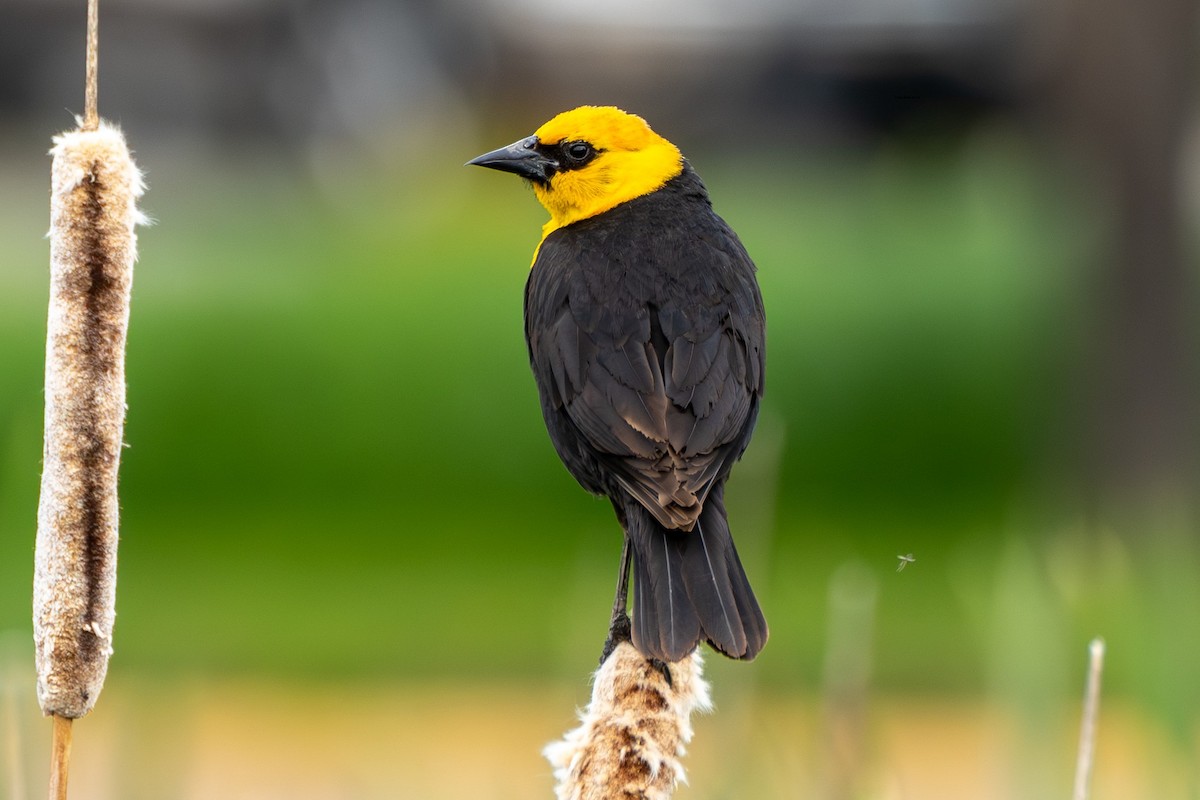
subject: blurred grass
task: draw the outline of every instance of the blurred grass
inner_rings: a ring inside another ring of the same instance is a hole
[[[424,800],[505,800],[551,796],[552,777],[540,747],[572,725],[571,704],[579,695],[577,685],[495,682],[485,686],[446,682],[325,684],[302,681],[227,679],[163,683],[144,673],[112,675],[103,708],[76,727],[71,796],[85,800],[118,797],[128,800],[285,797],[299,799],[420,797]],[[873,703],[872,721],[862,746],[867,757],[859,796],[881,798],[1038,800],[1069,796],[1076,720],[1060,717],[1031,737],[1009,710],[996,704],[888,696]],[[679,800],[828,797],[822,756],[829,731],[820,701],[808,695],[763,693],[723,704],[716,714],[695,716],[695,737],[684,760],[689,780],[675,793]],[[1187,797],[1188,754],[1164,748],[1161,730],[1140,710],[1118,701],[1104,705],[1104,728],[1092,797],[1143,800]],[[36,789],[45,751],[38,724],[29,724],[23,748],[29,785]],[[1048,766],[1033,773],[1026,758],[1035,739]]]
[[[267,157],[220,165],[152,151],[140,159],[152,186],[145,205],[159,223],[142,231],[129,352],[130,410],[122,475],[123,523],[116,670],[344,677],[576,678],[592,665],[602,638],[620,541],[608,505],[584,495],[559,465],[542,428],[522,340],[521,290],[543,213],[515,181],[452,164],[348,178],[336,192],[320,191]],[[1128,543],[1146,533],[1075,523],[1051,471],[1079,332],[1079,261],[1092,243],[1022,147],[998,132],[943,156],[886,148],[863,160],[692,159],[758,263],[770,321],[770,386],[762,430],[729,490],[735,533],[772,624],[772,643],[753,670],[712,660],[717,684],[811,691],[820,684],[829,577],[842,564],[859,561],[879,584],[872,678],[879,687],[921,693],[992,691],[1027,698],[1075,693],[1091,636],[1110,637],[1110,689],[1149,700],[1185,735],[1195,711],[1170,711],[1200,656],[1164,619],[1196,604],[1194,543],[1145,548]],[[39,469],[46,254],[43,174],[25,164],[5,186],[0,234],[7,248],[0,295],[0,630],[28,630],[30,569]],[[918,560],[897,575],[895,555],[912,552]]]

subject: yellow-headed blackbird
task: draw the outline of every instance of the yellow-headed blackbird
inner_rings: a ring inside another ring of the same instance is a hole
[[[645,656],[672,663],[686,657],[702,639],[727,656],[751,660],[767,640],[768,628],[733,545],[723,498],[724,481],[751,439],[764,387],[765,319],[753,263],[735,233],[712,209],[704,184],[675,146],[651,130],[644,120],[615,108],[586,106],[560,114],[525,139],[473,159],[468,163],[510,172],[527,179],[551,216],[536,252],[525,294],[525,327],[530,360],[550,437],[563,463],[585,489],[609,497],[626,535],[608,650],[622,622],[628,631],[625,603],[630,542],[634,562],[633,643]]]

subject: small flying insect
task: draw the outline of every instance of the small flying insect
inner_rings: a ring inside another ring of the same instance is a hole
[[[915,562],[915,556],[911,553],[904,555],[898,555],[899,563],[897,568],[897,572],[903,571],[904,568],[910,563]]]

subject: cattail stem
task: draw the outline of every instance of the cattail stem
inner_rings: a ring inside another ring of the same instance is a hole
[[[145,187],[119,130],[100,121],[97,102],[98,0],[88,0],[85,93],[85,112],[78,129],[54,138],[51,184],[51,264],[45,376],[45,437],[35,556],[33,615],[38,700],[43,712],[53,718],[52,753],[48,791],[49,800],[67,800],[73,720],[91,711],[106,677],[114,624],[118,521],[117,478],[125,419],[125,348],[133,265],[136,259],[136,225],[145,220],[135,206]]]
[[[1094,758],[1095,738],[1099,710],[1100,690],[1105,644],[1103,638],[1094,638],[1089,646],[1089,669],[1081,725],[1081,732],[1076,767],[1073,800],[1087,800]]]
[[[592,699],[581,720],[581,725],[542,751],[555,770],[557,800],[607,800],[611,798],[640,798],[644,800],[667,800],[685,775],[681,759],[692,736],[691,711],[710,709],[709,688],[702,676],[702,660],[698,651],[682,661],[664,666],[650,662],[627,641],[619,643],[595,674]]]
[[[72,719],[53,715],[53,728],[50,775],[48,796],[49,800],[67,800],[68,777],[72,738]]]
[[[87,23],[85,96],[85,107],[82,130],[89,131],[97,130],[99,126],[98,105],[98,0],[88,0]]]

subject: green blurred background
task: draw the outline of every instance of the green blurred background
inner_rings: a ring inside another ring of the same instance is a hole
[[[544,213],[519,181],[460,166],[471,156],[526,135],[555,112],[588,101],[637,111],[685,151],[756,261],[769,316],[768,396],[756,438],[728,489],[733,530],[772,627],[770,646],[752,666],[708,658],[718,712],[698,721],[687,797],[1061,798],[1069,790],[1088,640],[1102,635],[1109,645],[1095,798],[1199,798],[1200,553],[1195,530],[1195,264],[1190,181],[1193,3],[1152,2],[1140,12],[1151,48],[1130,41],[1124,5],[1051,4],[1063,20],[1085,13],[1091,27],[1052,25],[1028,8],[849,4],[839,13],[813,5],[612,5],[235,2],[213,5],[105,0],[100,112],[123,125],[148,182],[130,334],[116,651],[104,700],[78,728],[78,797],[549,797],[552,781],[536,750],[571,725],[602,643],[621,539],[607,503],[585,495],[560,466],[543,429],[522,338],[521,292]],[[0,2],[0,180],[0,734],[6,743],[0,797],[38,797],[47,737],[33,700],[29,599],[41,447],[49,139],[82,100],[82,3]]]

